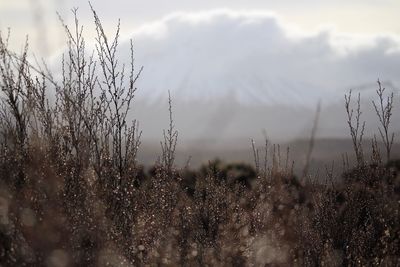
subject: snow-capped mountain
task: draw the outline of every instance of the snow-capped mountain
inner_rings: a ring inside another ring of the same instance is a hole
[[[206,140],[211,145],[224,140],[245,139],[262,136],[262,131],[277,142],[309,136],[315,116],[315,112],[318,102],[322,105],[318,133],[319,137],[347,137],[348,133],[344,105],[344,94],[352,89],[356,92],[362,92],[364,118],[367,122],[367,131],[370,135],[377,130],[377,121],[371,103],[375,96],[376,81],[379,77],[389,93],[393,90],[399,103],[398,90],[400,83],[400,37],[392,35],[370,36],[357,36],[338,33],[331,29],[323,29],[310,33],[301,32],[270,13],[262,12],[233,12],[225,9],[200,13],[176,13],[137,29],[132,34],[136,67],[145,66],[137,85],[138,89],[131,117],[139,120],[144,139],[161,140],[163,129],[168,127],[167,91],[171,92],[176,127],[180,132],[180,141]],[[130,40],[120,40],[119,52],[120,64],[130,59]],[[396,115],[400,113],[396,108],[393,125],[396,130],[400,130],[400,122]]]
[[[400,43],[395,36],[351,36],[327,30],[311,33],[301,33],[286,25],[276,17],[266,13],[236,13],[224,10],[212,12],[190,14],[176,13],[133,33],[135,48],[136,64],[145,66],[139,81],[135,115],[140,119],[145,135],[160,139],[162,128],[167,126],[167,97],[169,89],[173,98],[175,121],[183,139],[199,139],[216,140],[260,136],[263,128],[272,139],[284,140],[308,136],[314,119],[317,103],[322,102],[319,136],[348,137],[343,95],[351,89],[362,94],[364,117],[372,133],[378,125],[370,102],[375,97],[376,79],[380,78],[389,91],[397,91],[400,84]],[[126,41],[121,47],[121,55],[126,55],[130,51]],[[400,127],[399,120],[394,120],[394,126]]]
[[[313,107],[319,100],[330,102],[343,97],[344,92],[361,85],[373,83],[378,78],[389,83],[394,89],[400,82],[398,71],[400,67],[400,42],[394,36],[384,36],[356,37],[325,30],[308,34],[295,31],[271,14],[249,12],[237,13],[225,10],[193,14],[177,13],[148,25],[132,34],[135,46],[136,63],[145,67],[139,83],[140,94],[154,101],[166,98],[166,91],[170,90],[175,99],[189,101],[208,101],[234,96],[241,104],[284,105],[292,107]],[[129,52],[129,47],[123,44],[121,50],[122,56]]]

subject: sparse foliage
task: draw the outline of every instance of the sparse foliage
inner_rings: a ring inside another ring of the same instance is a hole
[[[164,130],[163,133],[164,140],[161,144],[162,152],[162,162],[167,172],[167,173],[171,173],[173,166],[175,158],[175,151],[177,143],[178,133],[175,129],[174,121],[173,120],[172,105],[172,101],[171,96],[169,91],[168,93],[168,97],[169,117],[169,127],[167,131]]]
[[[378,104],[374,101],[372,101],[374,107],[380,123],[381,127],[378,128],[383,142],[385,146],[386,152],[386,158],[388,163],[390,160],[391,149],[393,144],[394,138],[394,133],[390,133],[389,127],[392,114],[393,105],[394,97],[394,93],[392,92],[387,96],[386,101],[384,95],[385,89],[382,85],[380,81],[377,81],[378,87],[376,91],[379,99]]]
[[[354,113],[354,109],[351,107],[352,103],[351,99],[352,95],[351,89],[349,93],[345,95],[345,107],[347,115],[347,121],[353,143],[354,151],[355,152],[358,165],[362,165],[364,162],[364,158],[362,144],[365,127],[365,121],[361,121],[361,97],[359,92],[356,104],[355,115]]]
[[[1,90],[0,129],[0,266],[251,266],[369,266],[374,265],[399,266],[400,242],[399,205],[400,197],[399,164],[383,165],[376,137],[372,143],[372,165],[363,160],[362,143],[365,123],[361,123],[360,94],[354,115],[351,106],[351,93],[345,96],[345,105],[352,139],[357,158],[357,167],[351,168],[348,159],[344,158],[344,172],[340,180],[334,175],[333,168],[326,168],[326,180],[308,175],[306,180],[294,176],[288,148],[285,159],[280,145],[269,145],[267,139],[263,152],[252,142],[255,167],[242,163],[226,164],[218,160],[212,161],[197,170],[176,168],[174,164],[178,134],[173,119],[171,94],[168,95],[169,127],[163,134],[161,162],[148,172],[136,162],[141,133],[136,122],[127,122],[136,90],[135,84],[142,70],[135,72],[132,41],[129,76],[124,76],[125,65],[120,65],[117,56],[119,24],[114,39],[108,39],[97,14],[92,7],[97,34],[95,51],[87,52],[82,28],[78,21],[76,8],[72,11],[75,19],[72,29],[60,19],[67,36],[67,51],[62,60],[61,81],[55,80],[46,67],[34,67],[27,59],[27,45],[19,57],[8,49],[8,38],[0,38],[0,84]],[[379,130],[385,145],[388,160],[393,140],[389,127],[393,101],[393,94],[384,102],[384,90],[379,84],[380,104],[373,104],[383,127]],[[264,152],[264,162],[259,161]]]

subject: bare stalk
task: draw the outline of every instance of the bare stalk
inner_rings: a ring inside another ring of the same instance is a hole
[[[304,179],[307,175],[309,170],[310,160],[311,162],[311,157],[315,142],[315,137],[317,130],[319,119],[320,114],[321,106],[320,102],[318,102],[317,108],[313,124],[313,129],[312,127],[311,135],[310,139],[307,153],[306,158],[306,162],[303,171],[303,175]]]
[[[169,91],[168,90],[168,94],[169,116],[169,128],[166,132],[164,129],[163,133],[164,139],[162,143],[161,141],[162,155],[162,161],[165,168],[168,173],[171,173],[175,158],[175,152],[177,141],[178,136],[178,132],[179,131],[175,130],[175,127],[173,119],[172,106],[172,101],[171,96]]]
[[[252,144],[252,148],[254,159],[256,171],[257,174],[259,174],[260,168],[260,164],[259,153],[258,148],[256,148],[255,142],[253,138],[251,141]]]
[[[357,163],[361,167],[364,163],[363,154],[362,143],[365,127],[365,121],[361,122],[361,115],[362,113],[360,107],[360,92],[358,95],[356,112],[354,117],[354,111],[351,105],[351,100],[352,92],[350,89],[349,95],[345,94],[345,107],[347,115],[348,120],[347,121],[349,127],[352,140],[354,149],[356,155]]]
[[[374,101],[372,101],[374,107],[380,123],[382,125],[378,129],[385,147],[386,153],[386,158],[389,162],[392,147],[394,139],[394,132],[390,133],[390,121],[392,114],[394,96],[393,92],[387,96],[386,101],[384,95],[385,89],[382,85],[379,78],[377,82],[378,84],[378,88],[376,92],[379,98],[378,104]]]

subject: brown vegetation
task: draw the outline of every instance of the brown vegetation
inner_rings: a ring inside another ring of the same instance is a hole
[[[171,97],[169,101],[170,126],[164,135],[160,160],[148,174],[136,161],[141,135],[136,122],[126,121],[136,91],[135,83],[141,71],[136,72],[133,63],[133,50],[128,76],[116,57],[118,45],[119,25],[114,39],[107,38],[97,14],[93,9],[97,36],[96,52],[87,55],[81,27],[76,19],[73,31],[63,23],[68,39],[68,51],[62,61],[62,79],[58,82],[46,68],[33,67],[27,60],[27,47],[21,55],[14,54],[7,48],[7,38],[0,37],[1,136],[0,145],[0,265],[5,266],[177,266],[288,266],[364,266],[375,265],[398,266],[400,251],[400,189],[399,162],[389,160],[394,136],[389,131],[393,94],[385,101],[384,90],[378,81],[380,103],[374,105],[382,126],[379,131],[386,148],[386,162],[382,160],[375,137],[373,141],[373,157],[369,160],[364,157],[361,145],[365,125],[362,121],[359,97],[354,116],[350,94],[346,96],[345,107],[358,164],[351,169],[345,161],[343,177],[335,177],[329,168],[323,177],[311,177],[306,169],[302,178],[294,177],[289,151],[282,158],[280,147],[266,143],[264,153],[260,153],[253,142],[255,169],[245,164],[224,164],[219,161],[214,161],[196,171],[174,168],[174,158],[178,135],[173,120]]]

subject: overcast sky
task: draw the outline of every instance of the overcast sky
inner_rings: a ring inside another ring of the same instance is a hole
[[[269,1],[265,0],[204,0],[200,1],[188,0],[129,0],[93,0],[92,3],[108,32],[113,34],[118,18],[121,19],[122,35],[121,48],[123,58],[128,58],[129,49],[124,40],[134,38],[137,63],[146,67],[140,82],[144,92],[158,97],[168,90],[180,92],[179,96],[185,98],[212,97],[235,93],[239,99],[246,101],[250,98],[257,100],[267,99],[272,102],[301,103],[307,98],[313,103],[323,96],[333,99],[331,93],[336,92],[340,96],[351,87],[374,83],[378,77],[398,88],[400,81],[398,73],[400,66],[400,21],[398,17],[400,10],[400,0],[356,0],[350,1],[304,0]],[[78,7],[78,17],[85,28],[86,40],[89,47],[95,29],[88,2],[75,0],[0,0],[0,26],[3,33],[9,26],[12,32],[11,45],[13,49],[20,49],[27,33],[32,50],[35,54],[43,57],[59,55],[65,42],[65,35],[56,15],[58,11],[67,23],[72,23],[72,7]]]
[[[356,34],[380,34],[387,33],[400,34],[400,25],[398,15],[400,11],[400,0],[355,0],[351,1],[341,0],[330,1],[324,0],[284,0],[280,1],[266,0],[172,0],[93,0],[92,3],[105,23],[111,29],[119,17],[122,22],[122,33],[128,34],[148,23],[162,18],[174,12],[191,12],[206,11],[218,9],[227,9],[239,12],[251,11],[272,12],[282,18],[286,23],[296,27],[300,30],[307,31],[315,31],[322,27],[330,26],[338,31]],[[80,19],[87,27],[87,31],[93,30],[92,20],[87,2],[79,0],[0,0],[0,28],[3,32],[10,26],[13,33],[11,41],[13,45],[20,44],[25,39],[25,35],[29,33],[32,47],[44,53],[48,53],[63,43],[63,36],[55,12],[59,11],[65,19],[72,18],[69,10],[73,7],[79,7]],[[40,43],[39,47],[35,46]]]

